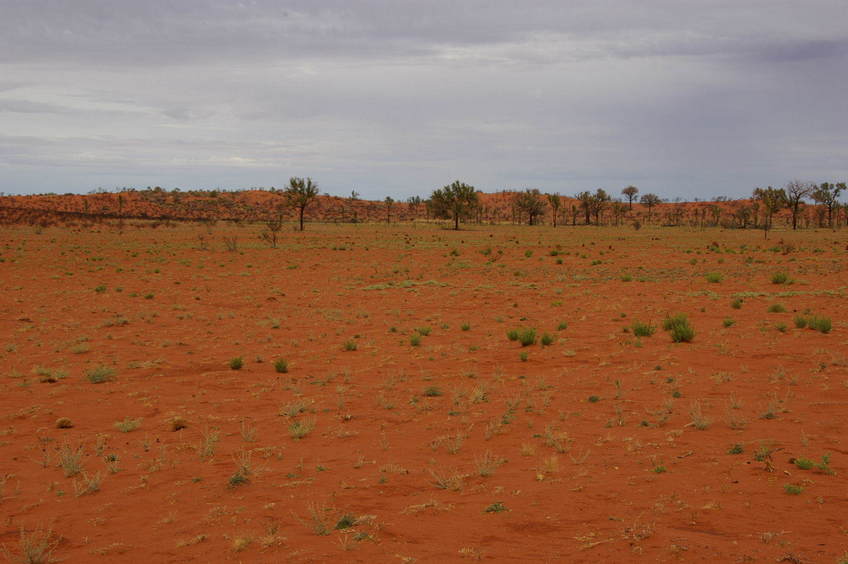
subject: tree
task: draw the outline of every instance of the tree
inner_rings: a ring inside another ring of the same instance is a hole
[[[630,185],[622,190],[622,194],[628,198],[629,209],[633,210],[632,209],[632,202],[635,198],[639,191],[637,187]]]
[[[318,194],[318,185],[309,178],[304,179],[296,177],[292,177],[289,182],[289,186],[285,189],[283,194],[286,204],[290,207],[298,210],[300,231],[304,231],[304,213],[307,207]]]
[[[838,199],[839,195],[846,187],[845,183],[834,184],[825,182],[813,191],[811,195],[814,201],[819,204],[824,205],[827,211],[828,227],[833,228],[833,211],[835,206],[838,205]]]
[[[585,222],[588,226],[591,222],[591,216],[593,201],[593,195],[588,191],[584,191],[579,193],[574,197],[579,201],[579,205],[582,210],[585,218]]]
[[[384,201],[386,207],[387,219],[387,223],[390,223],[391,211],[392,206],[394,202],[393,198],[387,196]]]
[[[452,183],[434,191],[431,196],[430,201],[433,214],[435,216],[454,220],[456,230],[458,230],[460,219],[466,218],[475,210],[478,203],[478,197],[474,187],[457,180]]]
[[[612,202],[612,213],[614,220],[616,226],[620,225],[624,216],[626,215],[628,209],[623,202],[620,201],[620,199],[616,199],[616,200]]]
[[[277,247],[279,233],[283,226],[283,215],[282,210],[278,210],[277,214],[273,218],[266,222],[267,230],[260,233],[260,238],[267,243],[268,243],[270,247],[276,249]]]
[[[772,219],[773,214],[786,206],[787,201],[784,189],[776,189],[770,186],[765,189],[760,188],[756,188],[753,193],[753,197],[758,200],[762,204],[764,211],[764,219],[763,224],[764,238],[768,238],[768,232],[771,227]]]
[[[811,194],[814,188],[812,184],[796,180],[788,182],[785,189],[787,205],[792,213],[792,226],[793,230],[797,230],[797,220],[803,200]]]
[[[517,208],[528,215],[528,225],[534,225],[536,218],[544,214],[544,203],[541,197],[539,190],[535,189],[528,189],[521,192],[517,193],[515,197],[515,204]]]
[[[557,227],[557,218],[561,204],[561,197],[557,194],[547,194],[546,196],[549,204],[552,210],[552,215],[553,227]]]
[[[600,218],[601,214],[607,206],[611,199],[611,198],[603,189],[599,188],[592,196],[591,203],[591,209],[594,216],[596,225],[600,225]]]
[[[653,207],[659,205],[662,201],[660,197],[652,193],[648,193],[641,196],[639,201],[643,205],[648,208],[648,215],[647,222],[650,223],[651,215]]]

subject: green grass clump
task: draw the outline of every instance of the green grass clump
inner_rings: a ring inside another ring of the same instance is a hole
[[[519,336],[519,330],[515,329],[510,329],[512,330],[507,331],[506,335],[509,341],[517,341]]]
[[[732,326],[736,323],[734,319],[730,318],[727,318],[723,320],[723,327],[728,328]]]
[[[349,340],[344,343],[344,350],[347,351],[356,351],[357,349],[357,345],[356,341],[352,340]]]
[[[518,335],[518,339],[522,347],[529,346],[535,344],[536,340],[536,329],[522,329]]]
[[[87,371],[86,375],[89,382],[96,384],[103,383],[114,380],[115,376],[115,370],[105,365],[101,365]]]
[[[691,342],[695,335],[694,330],[689,323],[687,316],[684,314],[678,314],[668,317],[663,322],[663,329],[669,331],[673,342],[677,343],[684,342]]]
[[[416,329],[416,330],[419,334],[423,336],[428,336],[431,332],[431,328],[428,326],[424,326],[426,327],[421,327]]]
[[[637,322],[632,323],[631,327],[633,334],[638,337],[647,337],[652,336],[655,332],[656,328],[649,323]]]
[[[277,373],[288,373],[288,362],[284,359],[277,359],[274,363],[274,368]]]
[[[469,323],[463,323],[461,326],[461,330],[464,331],[468,331],[472,328],[471,327]]]
[[[240,370],[243,366],[244,362],[242,357],[235,357],[229,361],[229,368],[232,370]]]
[[[429,397],[438,397],[443,395],[443,393],[438,387],[433,386],[426,388],[424,391],[424,396]]]
[[[814,470],[826,474],[834,474],[834,472],[830,466],[830,454],[824,454],[820,462],[817,462],[811,459],[800,457],[792,460],[796,467],[803,470]]]
[[[569,323],[562,321],[558,323],[557,327],[557,331],[561,331],[567,329]]]
[[[289,432],[291,437],[295,439],[301,439],[305,437],[314,429],[316,421],[314,417],[311,417],[292,422],[289,426]]]
[[[544,333],[541,338],[541,342],[540,340],[542,346],[549,346],[553,343],[555,339],[554,336],[548,333]]]
[[[501,502],[495,502],[485,508],[484,512],[489,513],[496,513],[508,511],[507,507]]]
[[[803,487],[793,484],[787,484],[784,486],[784,490],[787,494],[794,495],[800,495],[803,491]]]
[[[807,318],[804,317],[799,315],[800,316],[795,316],[794,321],[795,327],[801,329],[806,328],[808,322]]]
[[[736,443],[729,448],[727,452],[729,454],[742,454],[744,451],[742,444]]]
[[[720,273],[716,272],[712,272],[707,274],[705,278],[706,278],[707,282],[712,283],[720,283],[723,279],[723,275]]]
[[[420,346],[421,340],[421,335],[417,334],[414,334],[410,339],[410,345],[414,347],[416,347]]]
[[[830,318],[814,316],[808,319],[807,324],[809,328],[813,329],[825,334],[830,332],[832,327],[832,323]]]
[[[130,432],[137,429],[141,425],[142,419],[132,419],[127,417],[120,421],[116,422],[114,425],[115,428],[121,432],[126,433]]]
[[[786,272],[780,271],[782,272],[777,272],[773,274],[771,280],[773,284],[784,284],[791,283],[791,280]]]
[[[228,481],[229,488],[235,488],[239,486],[247,484],[250,481],[248,476],[240,470],[239,470],[230,477]]]
[[[786,312],[786,307],[779,303],[776,303],[769,306],[767,311],[770,313],[782,313]]]
[[[731,307],[734,309],[741,309],[743,302],[744,301],[740,298],[735,298],[731,303]]]

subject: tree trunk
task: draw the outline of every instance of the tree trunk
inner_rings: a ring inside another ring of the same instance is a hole
[[[305,208],[306,207],[302,206],[299,209],[299,225],[300,231],[304,231],[304,216]]]

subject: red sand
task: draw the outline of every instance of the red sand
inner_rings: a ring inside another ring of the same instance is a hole
[[[261,225],[128,228],[121,234],[106,224],[93,229],[5,227],[0,235],[2,293],[0,399],[0,542],[15,556],[21,529],[51,528],[62,561],[181,562],[403,562],[490,561],[557,562],[835,562],[848,548],[846,509],[848,370],[845,231],[777,232],[768,243],[755,231],[474,226],[455,233],[427,225],[308,225],[306,233],[284,232],[279,249],[268,249],[258,238]],[[667,313],[687,313],[696,333],[693,342],[675,344],[660,325]],[[553,344],[523,347],[505,333],[522,326],[552,335]],[[794,327],[794,317],[817,314],[833,320],[829,334]],[[68,478],[58,464],[61,450],[81,452],[82,473]],[[636,320],[658,326],[655,335],[638,339],[625,330]],[[100,364],[114,369],[114,380],[92,384],[86,374]],[[314,429],[298,440],[289,431],[293,422],[314,422]],[[821,460],[830,457],[824,468],[801,469],[793,459]],[[137,429],[122,433],[114,424],[126,418],[141,420]],[[86,491],[82,476],[100,476],[99,491]],[[771,283],[778,270],[795,280],[790,286]],[[238,253],[224,250],[223,236],[237,237]],[[230,485],[242,462],[247,483]],[[288,373],[274,371],[279,357],[288,360]],[[244,368],[230,370],[230,359],[241,356]],[[186,428],[172,431],[174,417],[183,418]],[[56,428],[60,417],[70,418],[72,428]],[[720,283],[707,282],[707,273],[722,273]],[[786,307],[783,313],[767,312],[775,302]],[[202,443],[217,434],[206,454]],[[202,234],[211,248],[198,250]]]

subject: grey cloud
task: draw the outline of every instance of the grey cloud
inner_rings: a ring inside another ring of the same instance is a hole
[[[70,111],[67,107],[46,103],[15,99],[4,99],[0,98],[0,112],[20,113],[29,114],[55,114],[66,113]]]
[[[676,0],[575,2],[490,0],[397,2],[393,0],[204,1],[0,0],[0,133],[0,191],[87,190],[101,183],[176,186],[273,185],[293,174],[313,175],[327,192],[346,194],[354,187],[368,197],[419,195],[458,176],[491,190],[531,184],[565,193],[601,186],[612,190],[630,183],[669,196],[747,194],[756,184],[779,184],[789,177],[847,177],[844,143],[836,141],[848,125],[846,3],[841,0],[762,0],[695,3]]]

